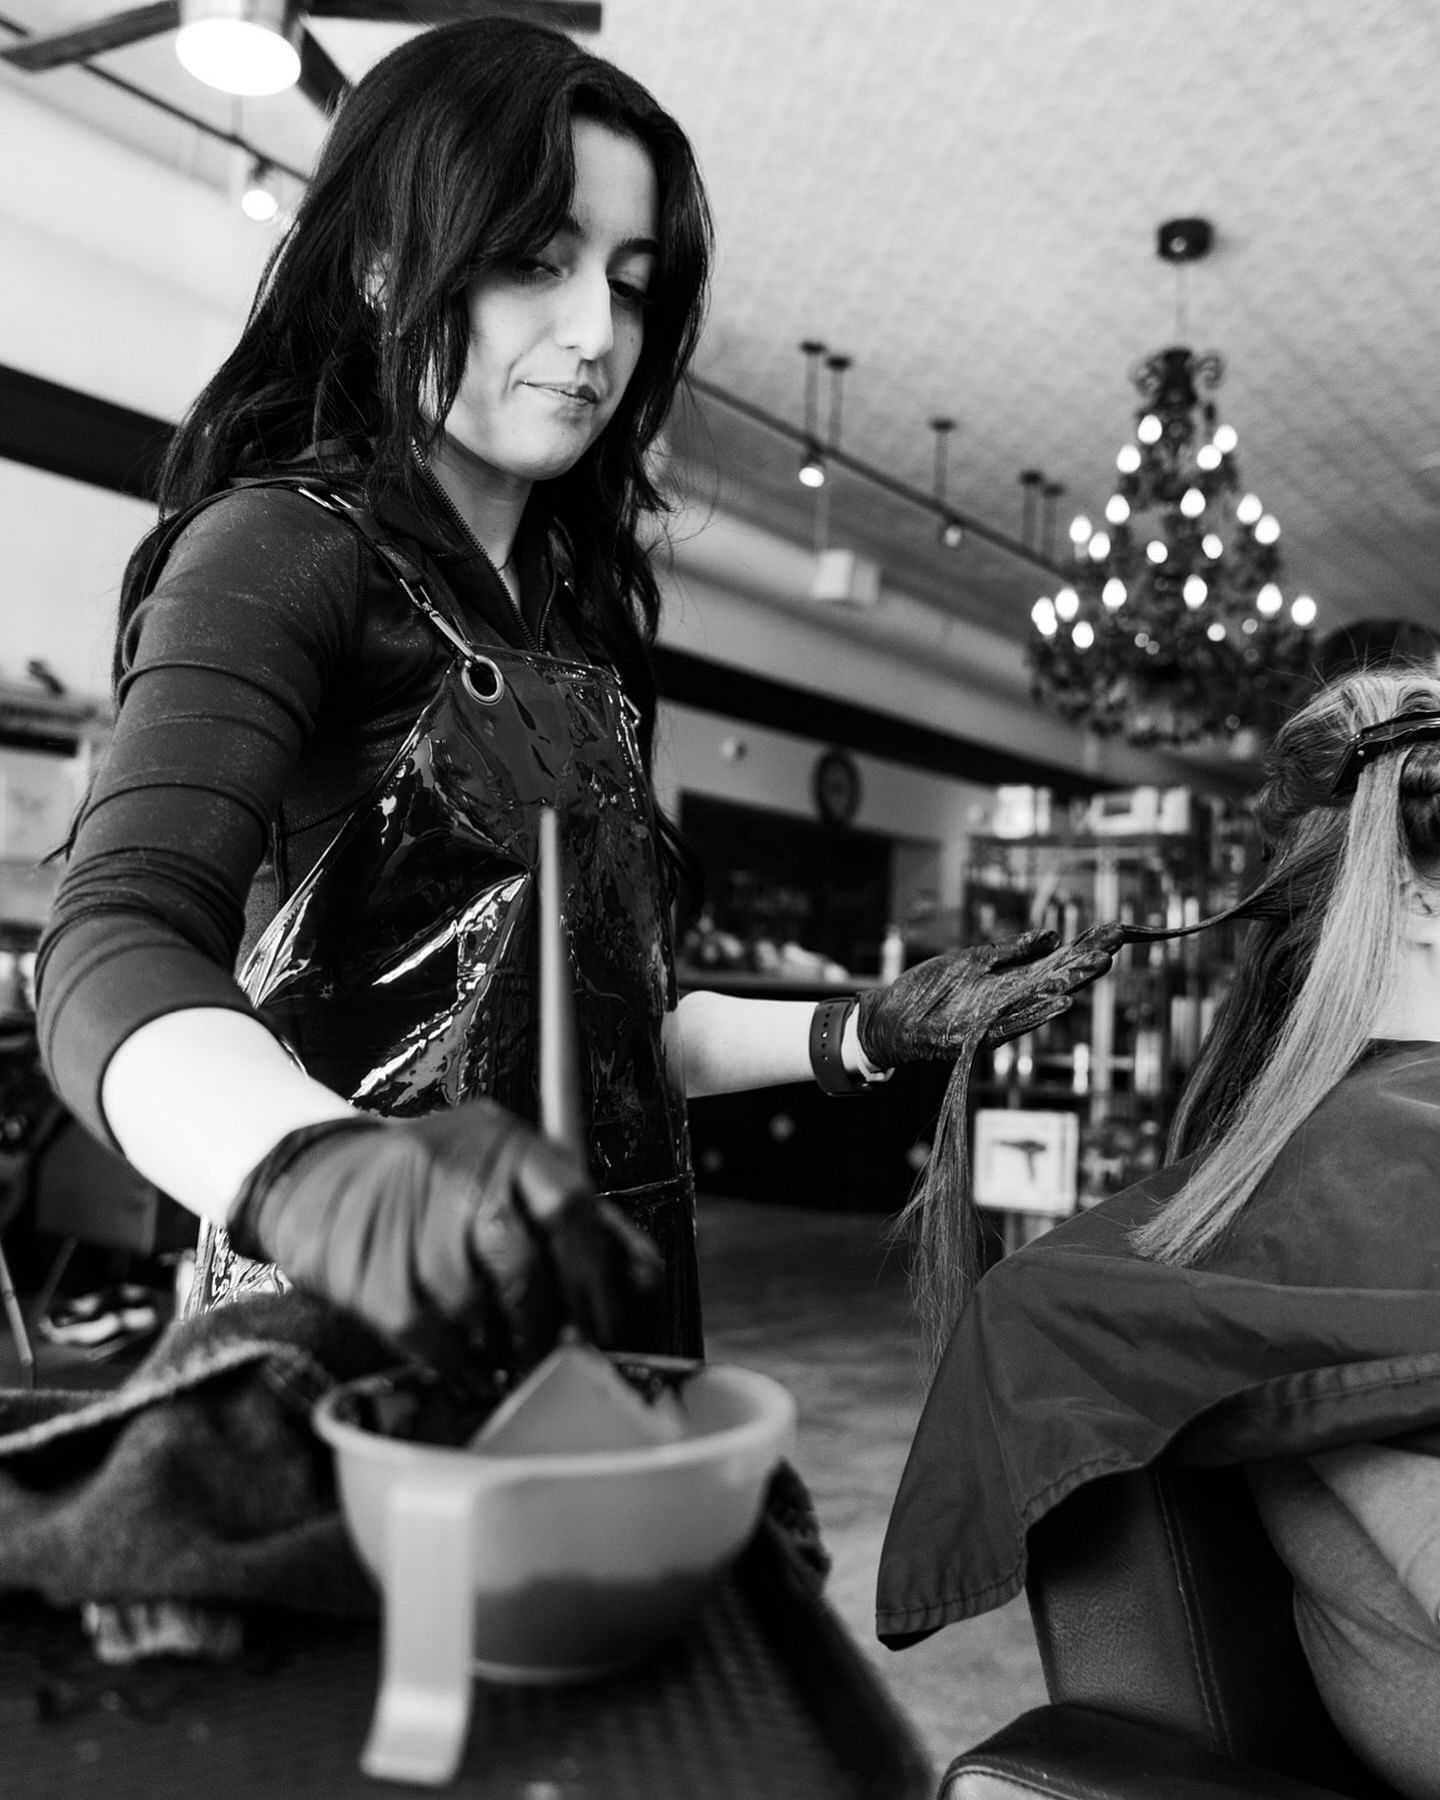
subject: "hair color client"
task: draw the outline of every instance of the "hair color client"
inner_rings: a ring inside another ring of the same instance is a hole
[[[956,1317],[893,1513],[881,1570],[880,1631],[895,1641],[1005,1600],[1022,1578],[1026,1533],[1080,1485],[1157,1461],[1182,1439],[1188,1461],[1245,1464],[1264,1527],[1293,1580],[1295,1626],[1323,1702],[1358,1757],[1402,1794],[1434,1795],[1440,1736],[1428,1702],[1440,1664],[1440,1566],[1433,1525],[1440,1512],[1440,1392],[1434,1319],[1440,1264],[1440,678],[1431,668],[1393,666],[1354,673],[1321,689],[1278,733],[1255,812],[1268,860],[1259,883],[1227,914],[1251,920],[1239,963],[1172,1124],[1172,1165],[1069,1221],[989,1271]]]

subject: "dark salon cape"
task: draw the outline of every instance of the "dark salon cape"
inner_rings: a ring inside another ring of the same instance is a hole
[[[1373,1044],[1286,1145],[1219,1250],[1200,1267],[1176,1268],[1139,1258],[1126,1235],[1182,1184],[1189,1165],[1179,1163],[1063,1225],[989,1271],[962,1313],[933,1383],[892,1510],[878,1576],[877,1629],[895,1649],[1009,1600],[1024,1584],[1027,1531],[1074,1490],[1099,1477],[1145,1466],[1166,1453],[1194,1462],[1233,1463],[1388,1437],[1440,1422],[1440,1043]]]

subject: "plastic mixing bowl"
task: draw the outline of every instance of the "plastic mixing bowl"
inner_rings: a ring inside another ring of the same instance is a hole
[[[315,1427],[334,1448],[343,1512],[353,1543],[384,1594],[384,1648],[381,1693],[362,1765],[369,1774],[412,1781],[448,1781],[463,1753],[472,1673],[505,1682],[560,1683],[590,1678],[637,1662],[686,1625],[750,1538],[774,1467],[793,1447],[796,1405],[787,1390],[765,1375],[733,1366],[702,1365],[675,1386],[685,1434],[672,1442],[615,1450],[495,1455],[407,1437],[416,1408],[412,1374],[371,1377],[334,1389],[315,1409]]]

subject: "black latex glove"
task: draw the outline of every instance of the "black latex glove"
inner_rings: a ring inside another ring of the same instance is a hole
[[[1095,925],[1062,948],[1054,931],[1031,931],[1010,942],[946,952],[910,969],[885,988],[867,991],[859,998],[857,1027],[860,1045],[868,1060],[879,1069],[910,1062],[949,1059],[978,1042],[993,1046],[1031,1030],[1067,1010],[1074,992],[1107,972],[1124,937],[1120,925]]]
[[[482,1098],[417,1120],[337,1120],[293,1131],[248,1175],[226,1226],[237,1251],[277,1263],[298,1287],[352,1311],[403,1349],[442,1369],[480,1360],[492,1366],[528,1368],[551,1348],[563,1324],[570,1323],[599,1345],[614,1345],[623,1337],[632,1305],[661,1278],[661,1260],[652,1242],[595,1195],[579,1162],[494,1102]]]

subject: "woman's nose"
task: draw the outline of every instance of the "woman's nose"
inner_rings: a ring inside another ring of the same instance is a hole
[[[602,269],[594,271],[577,271],[570,281],[564,284],[556,334],[565,347],[574,349],[586,360],[597,360],[609,352],[614,342],[613,297],[607,272]]]

